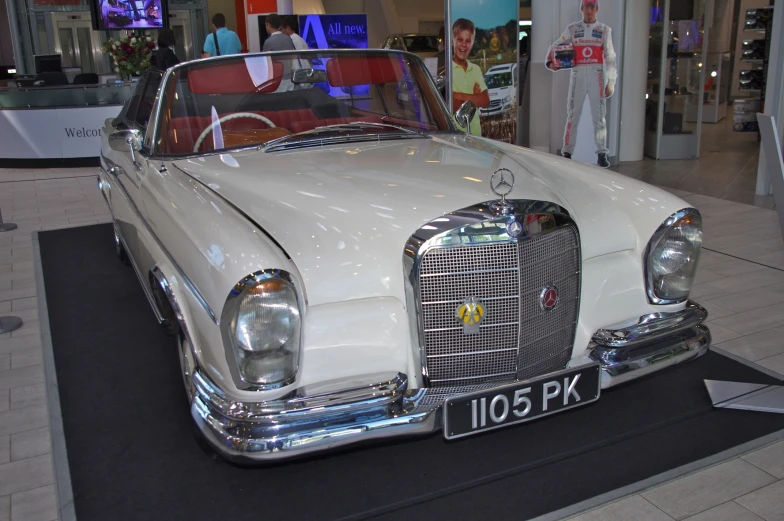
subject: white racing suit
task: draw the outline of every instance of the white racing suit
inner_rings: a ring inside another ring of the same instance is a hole
[[[616,56],[612,43],[610,27],[598,22],[590,24],[579,21],[569,25],[560,38],[549,48],[546,63],[555,62],[555,47],[563,45],[573,45],[574,55],[572,63],[567,108],[567,119],[564,134],[563,153],[573,154],[576,143],[577,129],[582,113],[585,97],[589,98],[593,122],[597,153],[608,153],[607,143],[605,86],[609,85],[613,90],[617,79]],[[607,79],[605,83],[605,66]]]

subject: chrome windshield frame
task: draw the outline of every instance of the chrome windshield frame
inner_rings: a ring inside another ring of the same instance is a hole
[[[337,56],[362,54],[369,55],[388,55],[392,54],[401,55],[417,63],[422,71],[437,103],[437,107],[444,113],[449,128],[430,132],[427,133],[460,133],[447,107],[445,100],[441,97],[435,81],[421,57],[410,52],[390,49],[370,49],[312,49],[297,51],[280,51],[252,53],[237,55],[225,55],[198,59],[180,63],[166,70],[160,84],[148,127],[153,129],[150,141],[151,145],[149,159],[160,160],[167,160],[182,159],[182,156],[159,154],[157,145],[161,134],[160,124],[163,105],[163,95],[169,84],[181,71],[198,66],[207,62],[218,62],[266,56],[271,57],[293,55],[316,55],[333,54]],[[263,147],[263,144],[245,147],[243,149]],[[429,105],[433,111],[436,108]]]

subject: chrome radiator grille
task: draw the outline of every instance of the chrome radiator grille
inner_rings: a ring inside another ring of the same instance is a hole
[[[569,359],[574,338],[579,302],[579,240],[575,229],[571,225],[518,242],[505,242],[430,249],[422,256],[419,274],[419,297],[421,306],[426,360],[425,369],[432,387],[472,385],[488,382],[527,378],[562,368]],[[478,334],[466,334],[455,316],[456,308],[469,297],[477,297],[484,307],[485,315]],[[552,284],[558,288],[559,303],[552,311],[544,311],[539,303],[542,289]]]

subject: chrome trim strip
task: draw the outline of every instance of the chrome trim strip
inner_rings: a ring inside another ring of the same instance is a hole
[[[498,269],[476,270],[465,271],[459,272],[446,272],[435,274],[426,275],[422,275],[423,279],[425,277],[447,276],[454,275],[482,274],[491,273],[510,272],[519,271],[519,268],[506,268],[502,269]]]
[[[432,301],[422,302],[422,305],[452,304],[458,304],[463,302],[463,300],[448,300],[444,301]],[[490,297],[483,297],[482,300],[484,302],[500,300],[511,299],[515,299],[520,298],[520,295],[511,295],[513,296]]]
[[[675,312],[662,312],[641,316],[635,324],[629,326],[616,328],[609,327],[600,329],[593,335],[592,340],[596,345],[612,348],[620,348],[629,347],[654,340],[700,324],[707,319],[708,313],[704,308],[695,302],[689,300],[683,310]]]
[[[215,324],[218,325],[217,317],[210,307],[202,293],[198,289],[197,287],[185,273],[166,248],[139,211],[134,201],[130,199],[129,195],[122,183],[118,183],[124,195],[129,201],[132,209],[139,221],[150,234],[153,239],[175,269],[185,285],[193,295]],[[129,258],[133,257],[126,245],[126,251],[128,251]],[[111,161],[107,160],[107,164],[111,165]]]
[[[422,226],[408,239],[403,252],[404,283],[406,298],[406,306],[410,327],[412,344],[418,351],[423,387],[429,387],[430,380],[427,368],[428,358],[425,347],[425,332],[422,310],[426,303],[419,300],[419,266],[426,252],[431,248],[466,247],[461,241],[452,242],[455,237],[470,237],[478,233],[488,238],[477,245],[511,242],[518,242],[541,236],[566,226],[573,226],[579,243],[579,230],[566,209],[552,202],[517,199],[506,200],[512,210],[506,214],[498,212],[498,200],[488,201],[457,210],[437,217]],[[516,219],[530,215],[546,216],[553,219],[555,223],[554,229],[533,233],[525,225],[520,236],[515,238],[508,234],[507,225]],[[481,227],[489,223],[494,223],[496,227]],[[579,298],[576,314],[579,318]],[[577,293],[579,296],[579,279]]]
[[[509,351],[517,351],[517,348],[504,348],[506,349],[501,349],[482,351],[476,351],[456,353],[435,355],[428,355],[428,358],[444,358],[464,356],[479,354],[494,353]]]
[[[662,299],[657,297],[653,288],[653,283],[649,263],[649,257],[651,249],[654,243],[658,244],[664,234],[678,221],[687,216],[696,216],[702,221],[700,212],[696,208],[688,207],[678,211],[666,219],[656,230],[649,241],[643,253],[644,279],[646,287],[646,292],[650,303],[660,305],[678,304],[688,300],[688,297],[680,299]]]
[[[445,382],[472,380],[474,380],[504,376],[512,375],[516,374],[516,370],[511,372],[508,372],[491,374],[481,375],[468,377],[464,377],[444,379],[433,379],[429,381],[436,383]],[[504,382],[502,383],[506,384],[509,382]]]
[[[507,322],[505,323],[486,324],[482,324],[478,327],[483,328],[489,328],[514,325],[519,325],[521,322]],[[442,328],[424,329],[424,332],[438,332],[443,331],[462,330],[464,327],[458,326],[456,327]]]
[[[149,283],[146,283],[136,262],[122,234],[120,227],[114,222],[114,232],[121,241],[133,268],[133,270],[142,287],[144,293],[159,324],[163,323],[163,317],[159,309],[154,300],[151,288]]]
[[[167,258],[177,272],[185,286],[186,286],[209,316],[212,321],[217,325],[219,325],[217,317],[207,302],[206,299],[197,287],[185,273],[166,248],[164,247],[162,242],[154,232],[145,219],[139,216],[142,223],[153,238],[158,246]]]
[[[220,330],[227,363],[236,388],[242,390],[252,390],[256,391],[278,389],[290,385],[295,382],[298,374],[301,354],[303,326],[304,321],[303,290],[299,285],[296,279],[288,271],[276,269],[270,269],[254,272],[235,284],[226,299],[220,319]],[[258,384],[246,381],[241,374],[239,368],[239,360],[236,353],[235,338],[230,329],[233,320],[237,313],[237,308],[246,291],[258,283],[269,279],[280,279],[291,285],[295,291],[300,318],[297,342],[297,366],[292,375],[279,382],[268,384]]]

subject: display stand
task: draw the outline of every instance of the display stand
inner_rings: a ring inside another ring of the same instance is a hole
[[[756,116],[757,112],[764,112],[764,107],[765,85],[766,85],[771,36],[767,26],[772,22],[773,6],[746,10],[744,30],[747,34],[754,34],[755,38],[747,38],[742,41],[742,55],[740,62],[749,68],[739,70],[739,92],[751,96],[746,99],[736,100],[734,104],[733,130],[737,132],[759,132],[759,127]]]
[[[699,148],[701,124],[708,112],[708,120],[721,120],[723,108],[726,113],[726,98],[722,97],[722,88],[706,90],[706,69],[715,70],[704,66],[709,62],[707,54],[708,30],[703,27],[703,20],[699,18],[669,20],[671,4],[676,0],[667,0],[662,18],[651,25],[649,36],[649,75],[647,91],[645,154],[656,159],[689,159],[699,157]],[[712,85],[721,85],[722,72],[725,66],[723,53],[715,53],[717,77],[711,77]],[[702,0],[703,8],[707,4]],[[695,13],[701,11],[695,7]]]
[[[731,58],[730,52],[714,52],[708,53],[705,85],[705,91],[703,95],[703,108],[702,123],[717,123],[723,120],[727,115],[727,111],[730,83],[729,71]],[[686,112],[686,122],[697,123],[699,99],[694,95],[689,101]]]

